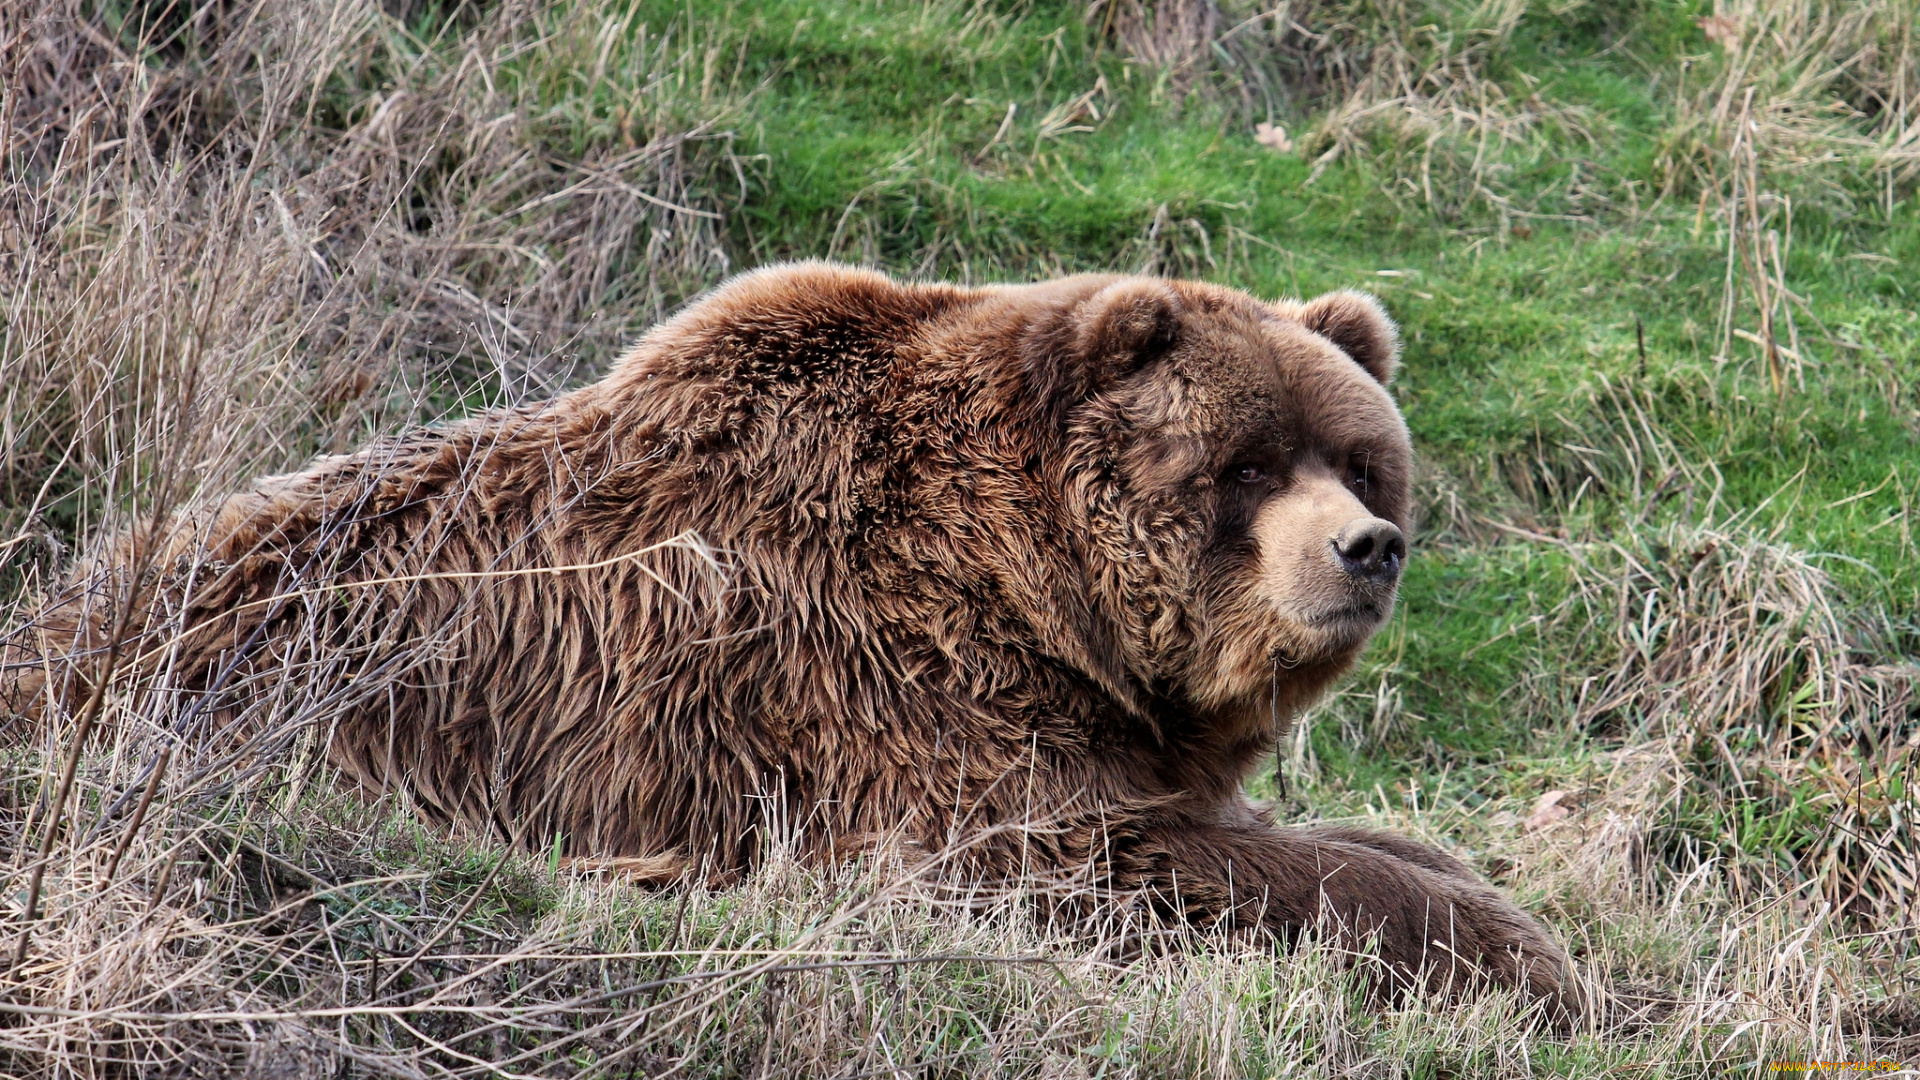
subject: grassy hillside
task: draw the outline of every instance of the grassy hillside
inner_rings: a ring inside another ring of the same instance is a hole
[[[1022,897],[954,897],[876,866],[825,874],[783,864],[730,888],[642,891],[584,867],[420,828],[399,802],[342,796],[312,764],[314,713],[270,717],[274,738],[237,757],[168,740],[167,704],[120,687],[104,701],[105,748],[74,757],[70,738],[9,757],[0,802],[4,951],[29,937],[0,1002],[0,1073],[53,1076],[230,1069],[287,1075],[576,1075],[1456,1076],[1755,1073],[1774,1060],[1893,1060],[1920,1071],[1915,755],[1920,751],[1920,274],[1920,9],[1911,1],[1310,0],[1296,4],[875,2],[378,4],[359,0],[214,6],[1,0],[5,192],[0,193],[0,588],[13,606],[103,534],[379,433],[588,379],[636,332],[730,272],[782,258],[837,257],[923,278],[995,282],[1106,268],[1209,279],[1271,295],[1368,288],[1402,321],[1408,347],[1397,391],[1421,455],[1421,525],[1400,611],[1346,687],[1299,727],[1257,789],[1295,819],[1349,819],[1414,833],[1472,862],[1567,936],[1606,1006],[1574,1037],[1528,1029],[1504,1000],[1370,1013],[1316,947],[1276,960],[1255,943],[1194,937],[1128,962],[1020,916]]]

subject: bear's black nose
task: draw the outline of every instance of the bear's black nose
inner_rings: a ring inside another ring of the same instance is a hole
[[[1372,582],[1391,584],[1397,580],[1406,559],[1406,544],[1401,530],[1390,522],[1376,518],[1363,518],[1350,523],[1334,537],[1333,546],[1342,567],[1350,574]]]

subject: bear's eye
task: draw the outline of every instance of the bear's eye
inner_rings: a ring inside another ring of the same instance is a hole
[[[1253,484],[1258,483],[1266,479],[1267,475],[1266,471],[1258,465],[1252,464],[1243,464],[1229,470],[1230,474],[1234,480],[1242,484]]]
[[[1347,477],[1349,485],[1357,491],[1363,492],[1367,490],[1370,484],[1369,463],[1367,455],[1357,454],[1351,457],[1348,464]]]

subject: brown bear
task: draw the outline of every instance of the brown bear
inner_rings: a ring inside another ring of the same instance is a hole
[[[1144,898],[1188,920],[1265,928],[1286,940],[1317,924],[1350,945],[1376,948],[1394,985],[1504,984],[1563,1013],[1578,1006],[1564,956],[1535,921],[1446,855],[1413,841],[1346,828],[1279,828],[1239,787],[1295,715],[1347,669],[1391,610],[1406,553],[1411,445],[1387,385],[1397,361],[1397,331],[1372,298],[1352,292],[1271,304],[1219,285],[1095,274],[1023,286],[904,285],[866,270],[803,262],[739,276],[647,334],[603,380],[547,401],[411,433],[236,494],[143,549],[130,542],[46,606],[9,644],[11,708],[76,698],[96,668],[58,658],[102,655],[110,627],[122,627],[119,672],[166,688],[183,739],[231,728],[290,683],[331,720],[330,759],[369,790],[403,789],[426,814],[495,827],[520,842],[700,874],[752,868],[778,815],[803,851],[825,859],[885,836],[927,851],[960,849],[967,874],[1080,873],[1104,896]]]

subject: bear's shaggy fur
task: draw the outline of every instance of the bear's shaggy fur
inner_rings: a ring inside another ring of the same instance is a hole
[[[1390,611],[1404,550],[1411,460],[1407,433],[1387,390],[1398,338],[1376,303],[1358,293],[1268,304],[1222,286],[1090,275],[1019,287],[904,286],[874,272],[799,263],[740,276],[648,334],[605,379],[544,403],[425,430],[262,483],[202,514],[145,560],[159,575],[121,664],[181,694],[182,725],[216,726],[289,673],[335,709],[330,758],[369,790],[404,789],[427,814],[495,826],[523,843],[713,874],[751,868],[776,817],[818,858],[887,838],[932,851],[966,838],[968,874],[1077,871],[1113,895],[1145,895],[1190,919],[1267,927],[1286,939],[1323,918],[1352,945],[1370,936],[1399,982],[1493,981],[1572,1008],[1564,956],[1532,919],[1437,850],[1349,828],[1277,828],[1238,786],[1294,715],[1345,670]],[[99,590],[57,597],[10,645],[12,707],[76,694],[86,667],[46,659],[99,650],[115,615]],[[127,544],[106,565],[141,563]]]

